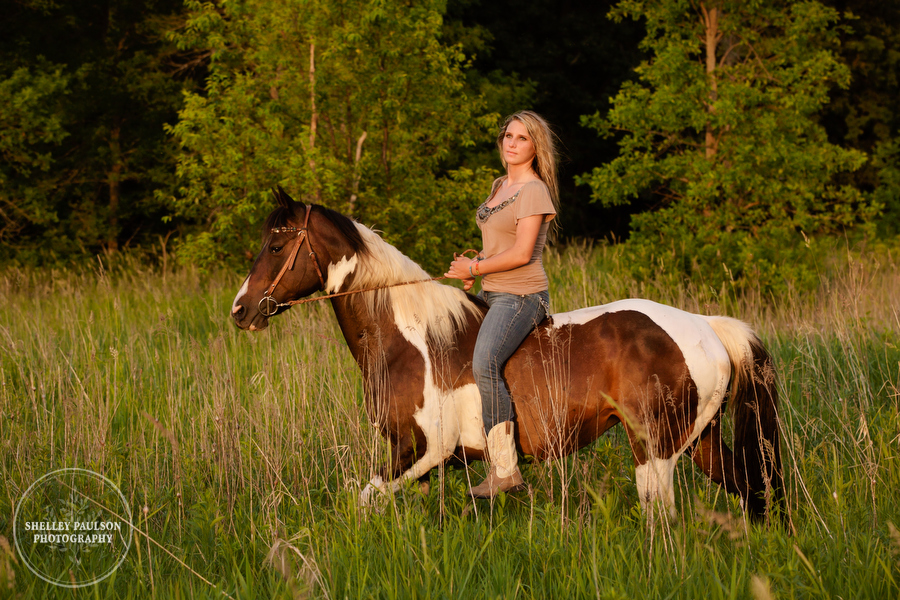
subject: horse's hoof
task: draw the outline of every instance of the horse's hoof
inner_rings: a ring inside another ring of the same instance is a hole
[[[381,477],[376,476],[364,487],[359,496],[359,505],[365,507],[373,507],[376,503],[379,496],[386,492],[386,487]]]

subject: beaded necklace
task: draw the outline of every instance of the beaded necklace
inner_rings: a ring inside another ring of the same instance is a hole
[[[487,204],[489,202],[490,198],[483,203],[477,210],[476,217],[478,223],[483,224],[487,221],[489,217],[498,212],[516,200],[522,189],[521,187],[513,196],[505,200],[495,207],[488,207]]]

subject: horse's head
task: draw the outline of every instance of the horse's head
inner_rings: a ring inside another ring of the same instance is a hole
[[[233,303],[232,316],[239,328],[257,330],[267,327],[269,317],[279,314],[288,308],[285,303],[325,288],[329,260],[327,243],[333,237],[323,230],[320,236],[310,232],[312,225],[321,222],[312,207],[295,201],[279,187],[274,193],[278,207],[267,218],[264,228],[265,237],[262,248]]]

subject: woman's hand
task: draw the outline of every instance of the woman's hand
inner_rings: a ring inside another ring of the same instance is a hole
[[[448,270],[443,276],[453,279],[461,279],[464,283],[464,290],[467,291],[473,287],[475,280],[472,276],[469,269],[473,261],[467,257],[456,255]]]

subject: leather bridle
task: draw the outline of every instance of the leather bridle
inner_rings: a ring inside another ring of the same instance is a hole
[[[284,227],[275,227],[270,230],[270,240],[272,235],[283,233],[296,233],[295,244],[288,258],[271,284],[264,293],[258,304],[258,310],[264,317],[272,317],[283,304],[278,303],[272,295],[275,289],[288,270],[293,270],[299,251],[305,241],[309,247],[309,256],[315,268],[318,278],[323,289],[327,286],[317,259],[317,255],[313,247],[308,227],[312,205],[306,205],[306,212],[302,228],[298,228],[290,226]]]
[[[303,226],[299,228],[290,226],[286,227],[275,227],[270,230],[270,236],[265,245],[267,246],[272,235],[282,233],[297,233],[295,245],[272,284],[268,287],[258,304],[258,311],[266,318],[273,316],[279,308],[302,304],[350,295],[396,287],[442,280],[447,276],[442,276],[401,282],[355,290],[334,293],[318,297],[287,301],[282,303],[277,302],[272,295],[275,289],[288,270],[292,270],[302,244],[306,241],[309,247],[309,256],[315,268],[322,290],[327,287],[319,265],[316,252],[313,248],[308,226],[312,205],[307,205]],[[462,251],[463,255],[470,253],[479,254],[475,249]]]

